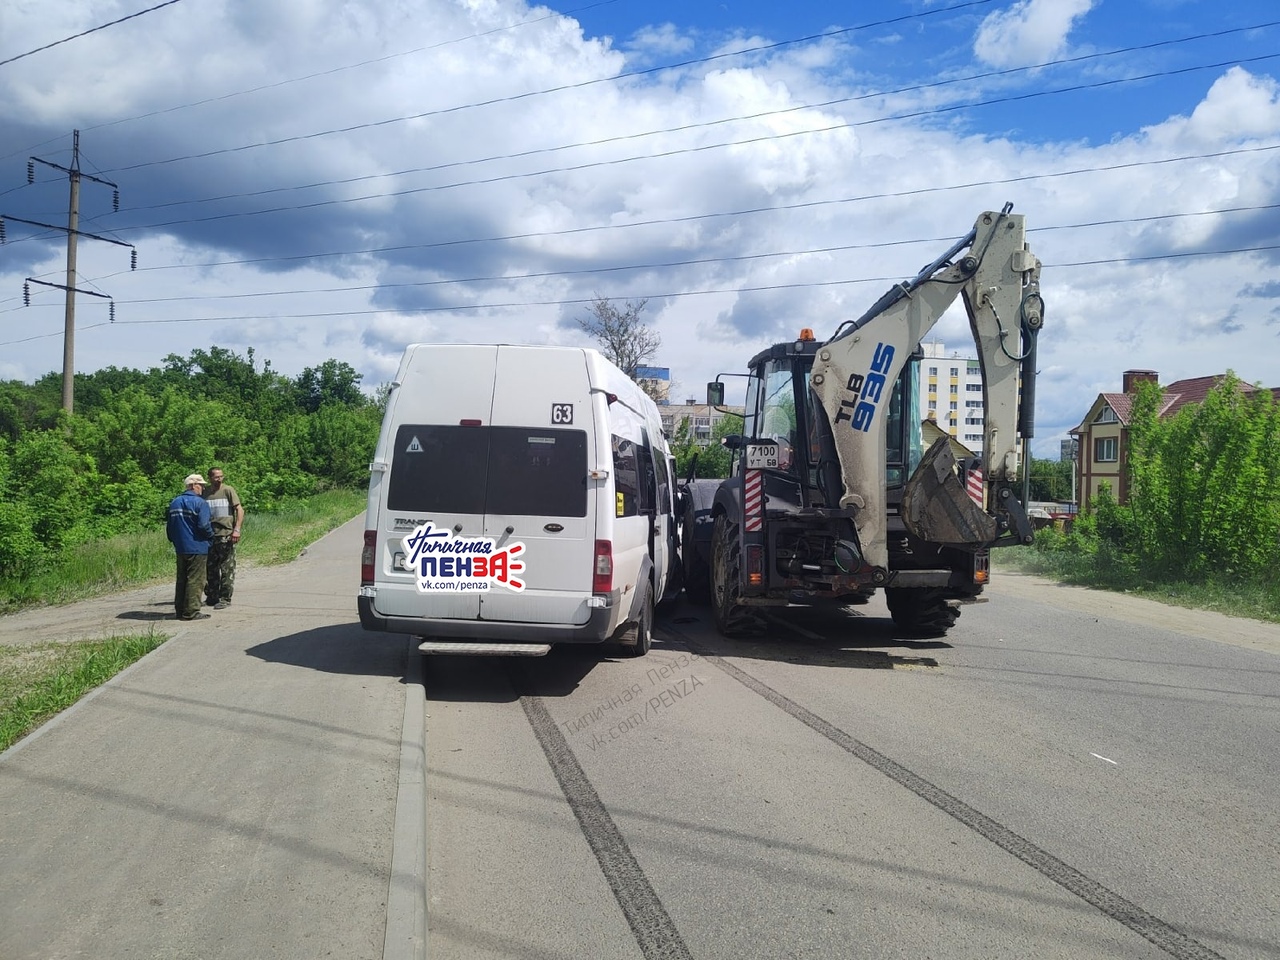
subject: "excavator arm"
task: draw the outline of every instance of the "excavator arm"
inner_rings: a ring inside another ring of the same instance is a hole
[[[1030,542],[1032,531],[1016,493],[1020,440],[1033,434],[1035,341],[1044,317],[1039,288],[1040,263],[1026,246],[1024,218],[1005,209],[980,215],[972,231],[910,281],[896,284],[859,319],[845,324],[817,350],[809,386],[828,418],[843,490],[839,506],[851,510],[863,560],[873,568],[888,569],[886,521],[886,412],[895,382],[911,355],[956,298],[963,297],[981,366],[985,414],[983,464],[990,514],[982,510],[964,493],[945,437],[929,449],[904,490],[901,516],[909,531],[924,541],[976,549],[1004,542]]]

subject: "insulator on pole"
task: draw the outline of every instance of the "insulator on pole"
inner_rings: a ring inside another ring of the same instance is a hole
[[[114,300],[109,300],[109,321],[114,324],[115,321],[115,304]]]
[[[138,256],[136,248],[131,248],[131,270],[136,270],[137,268]]]
[[[34,160],[29,160],[27,166],[27,180],[28,184],[34,184],[35,175]]]
[[[113,212],[119,212],[119,190],[114,188],[113,193]]]
[[[6,242],[5,224],[3,219],[4,218],[0,217],[0,245]]]
[[[29,282],[24,282],[23,293],[24,306],[30,306],[30,287]]]

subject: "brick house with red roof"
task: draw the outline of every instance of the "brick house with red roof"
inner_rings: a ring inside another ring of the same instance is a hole
[[[1108,483],[1118,502],[1125,503],[1128,497],[1127,462],[1128,432],[1137,385],[1143,382],[1158,383],[1158,373],[1148,370],[1127,370],[1122,375],[1123,393],[1100,393],[1081,423],[1068,432],[1078,441],[1076,479],[1080,509],[1087,512],[1103,481]],[[1159,417],[1164,418],[1174,415],[1185,405],[1202,402],[1209,391],[1225,379],[1225,373],[1176,381],[1163,389]],[[1252,392],[1259,388],[1241,381],[1241,390]],[[1280,386],[1270,391],[1280,403]]]

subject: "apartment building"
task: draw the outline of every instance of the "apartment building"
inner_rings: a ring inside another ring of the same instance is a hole
[[[667,404],[658,406],[664,430],[668,436],[674,438],[683,420],[688,417],[692,436],[698,446],[706,446],[710,444],[715,425],[726,415],[722,410],[704,403],[697,403],[695,398],[689,398],[682,404]],[[742,406],[731,406],[724,408],[740,417],[743,412]]]
[[[980,363],[978,359],[947,350],[945,345],[937,340],[920,344],[925,355],[920,365],[921,381],[919,419],[932,421],[946,434],[977,454],[981,454],[984,444],[985,411]]]

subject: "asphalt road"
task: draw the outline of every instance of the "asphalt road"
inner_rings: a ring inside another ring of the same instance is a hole
[[[706,609],[684,605],[659,625],[659,641],[648,658],[626,661],[563,648],[538,661],[433,658],[427,666],[428,924],[432,960],[490,957],[895,958],[1280,958],[1280,628],[1010,577],[990,589],[990,603],[969,606],[944,643],[898,637],[879,601],[848,614],[791,611],[759,641],[725,641],[714,635]]]
[[[1280,958],[1280,628],[1012,577],[997,579],[988,603],[970,606],[945,642],[897,636],[879,601],[850,613],[789,612],[758,641],[725,641],[714,634],[705,609],[684,605],[660,622],[655,650],[643,660],[612,659],[605,650],[559,649],[539,660],[427,659],[424,704],[404,639],[363,633],[354,612],[360,520],[327,537],[288,567],[253,570],[239,582],[234,606],[194,625],[167,621],[170,586],[0,620],[0,641],[158,629],[176,632],[169,642],[0,760],[0,959],[417,957],[423,815],[413,743],[426,732],[426,909],[430,958],[597,958]]]
[[[397,802],[414,791],[403,788],[403,718],[415,715],[420,744],[421,712],[406,712],[406,681],[407,639],[364,633],[355,615],[362,517],[324,538],[289,566],[241,570],[232,607],[194,624],[173,621],[171,584],[80,604],[0,618],[0,642],[162,630],[172,639],[0,758],[0,958],[6,960],[89,958],[96,960],[182,960],[412,956],[413,902],[403,897],[403,853],[413,842],[397,822]],[[421,837],[421,789],[410,822]]]

